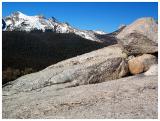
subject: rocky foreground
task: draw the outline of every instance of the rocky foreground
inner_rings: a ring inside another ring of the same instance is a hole
[[[16,94],[8,96],[3,95],[3,118],[157,118],[158,112],[157,113],[158,107],[157,108],[158,102],[158,87],[157,76],[146,76],[142,74],[138,75],[101,83],[75,87],[55,90],[56,86],[48,86],[39,90],[35,90],[27,92],[23,92]]]
[[[3,118],[158,118],[158,64],[157,59],[158,48],[157,32],[157,24],[152,18],[143,18],[124,28],[118,35],[114,35],[119,43],[88,53],[66,60],[50,66],[43,70],[38,72],[23,76],[9,83],[3,87]]]

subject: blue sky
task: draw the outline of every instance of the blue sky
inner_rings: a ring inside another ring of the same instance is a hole
[[[158,19],[158,3],[154,2],[106,2],[100,3],[94,2],[90,3],[82,2],[77,2],[73,3],[73,2],[68,3],[58,2],[36,2],[38,3],[32,2],[3,2],[2,5],[2,13],[3,17],[4,17],[16,11],[20,11],[25,14],[29,15],[33,15],[42,14],[46,17],[48,18],[53,16],[62,22],[67,22],[69,23],[73,26],[80,29],[95,30],[102,30],[106,32],[111,32],[115,30],[122,24],[129,24],[138,18],[143,17],[152,17],[156,19]]]

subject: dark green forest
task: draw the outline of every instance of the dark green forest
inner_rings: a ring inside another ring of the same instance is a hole
[[[102,48],[105,46],[104,44],[85,39],[77,35],[70,33],[68,34],[56,33],[48,31],[44,32],[40,31],[24,32],[16,31],[8,32],[6,31],[2,33],[2,61],[3,81],[2,79],[3,84],[4,84],[17,78],[23,75],[41,70],[45,68],[50,65],[54,64],[58,62],[72,57],[86,53],[97,49]]]

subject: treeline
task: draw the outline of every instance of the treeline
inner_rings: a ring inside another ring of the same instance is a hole
[[[95,50],[101,48],[105,46],[104,44],[91,41],[83,38],[77,35],[71,33],[69,34],[63,34],[51,32],[49,30],[46,32],[36,31],[28,32],[24,32],[16,31],[8,32],[6,31],[2,33],[2,58],[3,80],[3,84],[8,83],[6,82],[11,81],[25,74],[31,73],[45,68],[50,65],[54,64],[58,62],[75,56]]]

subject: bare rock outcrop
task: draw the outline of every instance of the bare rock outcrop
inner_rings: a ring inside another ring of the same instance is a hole
[[[123,44],[123,45],[128,53],[128,54],[132,55],[133,54],[153,53],[158,52],[158,25],[154,19],[149,17],[147,18],[141,18],[137,20],[123,29],[116,37],[119,39],[121,44]]]
[[[51,86],[54,85],[56,89],[67,87],[71,87],[75,86],[82,85],[97,83],[120,78],[128,74],[128,64],[126,60],[127,54],[123,53],[123,49],[118,45],[113,45],[115,46],[104,47],[106,48],[101,49],[82,55],[63,61],[49,67],[39,72],[27,75],[21,77],[16,80],[9,83],[3,89],[3,94],[8,95],[16,93],[30,91],[34,90],[38,90],[47,86]]]
[[[59,90],[54,90],[54,86],[48,86],[40,90],[33,90],[29,92],[23,92],[15,94],[8,96],[3,95],[3,101],[2,114],[3,118],[41,118],[39,119],[46,118],[92,118],[90,119],[97,118],[101,119],[104,118],[132,118],[130,119],[137,118],[158,118],[158,80],[157,76],[146,76],[142,74],[137,76],[126,77],[116,80],[108,81],[101,83],[96,84],[84,85],[79,86],[70,88],[66,88]]]
[[[151,66],[151,65],[155,64],[159,63],[158,62],[157,58],[153,55],[148,54],[144,54],[141,56],[135,57],[131,59],[128,61],[129,69],[132,74],[137,74],[147,71]]]
[[[3,98],[2,117],[5,118],[66,118],[136,118],[158,118],[158,70],[157,57],[147,53],[158,53],[157,24],[152,18],[140,18],[132,24],[116,32],[109,35],[109,37],[114,38],[117,42],[117,37],[120,44],[110,43],[115,45],[110,46],[66,60],[60,62],[56,64],[52,65],[41,71],[23,76],[3,86]],[[129,72],[137,75],[126,77]]]
[[[142,58],[139,60],[144,60],[144,65],[145,69],[149,69],[146,73],[133,76],[121,78],[128,73],[127,55],[123,53],[123,49],[118,45],[114,45],[82,55],[60,62],[45,69],[39,72],[23,76],[16,80],[9,83],[3,87],[3,97],[2,118],[45,118],[45,119],[52,118],[94,118],[158,118],[158,73],[155,72],[156,68],[148,65],[154,64],[155,60],[154,56],[148,54],[138,57],[131,57],[130,61],[135,58]]]

